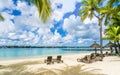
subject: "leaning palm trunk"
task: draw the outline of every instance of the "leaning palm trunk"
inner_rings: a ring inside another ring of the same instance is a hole
[[[116,42],[114,42],[115,46],[114,49],[115,47],[115,53],[118,54],[118,52]]]

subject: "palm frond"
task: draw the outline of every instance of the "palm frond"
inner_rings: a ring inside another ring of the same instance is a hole
[[[0,20],[3,21],[4,21],[4,19],[2,15],[0,15]]]
[[[105,0],[96,0],[96,3],[99,4],[103,2]]]
[[[120,2],[120,0],[109,0],[107,5],[111,7],[113,7],[114,3],[116,2]]]
[[[88,0],[82,0],[81,4],[82,3],[84,5],[88,5]]]
[[[106,30],[104,39],[112,40],[115,41],[120,40],[119,33],[120,35],[120,30],[119,26],[117,27],[113,26],[115,25],[110,25],[108,29]]]
[[[48,0],[24,0],[33,4],[37,7],[39,15],[39,16],[44,23],[46,23],[49,18],[50,18],[52,11],[50,4],[50,1]]]
[[[38,9],[39,15],[41,19],[44,23],[47,21],[50,16],[52,11],[51,12],[50,1],[48,0],[33,0],[35,1],[35,5],[36,5]]]
[[[93,11],[91,11],[88,17],[90,18],[90,21],[93,17],[93,13],[94,15]]]

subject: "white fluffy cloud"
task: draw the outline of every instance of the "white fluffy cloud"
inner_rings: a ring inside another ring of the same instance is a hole
[[[51,0],[51,4],[53,11],[54,9],[52,19],[58,21],[62,19],[65,13],[69,12],[73,12],[75,10],[75,6],[76,2],[80,2],[82,0],[71,0],[73,1],[65,0]],[[62,8],[60,9],[57,8],[58,3],[59,4],[62,4]]]
[[[99,25],[98,27],[97,23],[91,23],[87,24],[83,23],[80,22],[80,17],[76,17],[73,15],[72,15],[68,18],[67,18],[64,20],[63,29],[67,31],[69,36],[72,36],[72,39],[73,41],[76,40],[76,36],[78,39],[78,41],[76,42],[80,43],[84,43],[86,39],[88,41],[89,38],[89,41],[94,40],[99,40]],[[68,37],[67,35],[66,37]]]
[[[7,7],[12,8],[14,6],[12,0],[0,0],[0,9],[7,8]]]
[[[6,35],[10,32],[11,32],[15,30],[14,24],[9,20],[13,18],[14,17],[5,12],[0,13],[2,14],[5,19],[5,21],[0,21],[0,29],[1,27],[0,32],[0,37],[3,37],[1,38],[6,37],[8,36]]]
[[[68,34],[69,35],[65,36],[62,40],[62,43],[73,43],[71,42],[75,39],[74,38],[73,36]]]
[[[57,32],[54,33],[56,34],[48,35],[44,35],[43,40],[43,44],[46,45],[60,45],[59,42],[60,40],[61,42],[61,38],[62,38],[60,34]]]
[[[85,19],[84,23],[87,24],[93,23],[97,23],[98,21],[96,17],[93,17],[91,20],[88,18]]]

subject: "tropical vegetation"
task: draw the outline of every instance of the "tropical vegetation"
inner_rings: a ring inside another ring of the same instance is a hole
[[[120,49],[120,43],[119,44],[120,40],[120,26],[117,26],[117,27],[113,25],[111,25],[108,27],[109,28],[105,30],[105,35],[104,39],[106,40],[110,40],[114,42],[114,46],[115,48],[116,54],[118,54]],[[116,46],[117,48],[118,46],[119,50],[117,50]]]
[[[52,10],[50,4],[50,0],[24,0],[33,4],[37,7],[39,15],[41,19],[44,23],[47,22],[47,21],[51,15]]]
[[[120,34],[119,30],[120,24],[120,3],[119,5],[120,1],[120,0],[108,0],[108,3],[107,4],[103,6],[103,3],[106,1],[102,0],[83,0],[82,2],[82,6],[80,7],[80,11],[81,21],[83,21],[87,18],[93,19],[91,18],[96,17],[98,20],[98,24],[100,27],[100,44],[101,48],[100,46],[101,56],[102,54],[102,40],[103,42],[102,37],[102,24],[107,25],[110,29],[106,30],[105,36],[106,34],[107,38],[109,34],[111,29],[111,28],[118,31],[115,35],[109,35],[113,38],[116,39],[117,36],[118,40],[120,38],[119,34]],[[112,25],[116,26],[116,28],[112,28],[114,26],[110,26]],[[109,38],[108,40],[110,40]],[[118,41],[119,43],[119,40]]]
[[[102,10],[101,3],[104,1],[102,0],[82,0],[82,6],[80,8],[80,13],[79,13],[81,17],[81,21],[83,21],[87,18],[93,19],[91,18],[96,17],[98,20],[98,24],[100,27],[100,48],[101,56],[103,56],[102,47],[102,23],[104,16],[105,15],[100,13],[102,12],[99,10]]]
[[[120,1],[120,0],[109,0],[108,4],[106,4],[108,5],[104,7],[104,10],[102,10],[102,13],[105,13],[105,25],[109,26],[108,27],[105,31],[105,35],[104,39],[107,40],[113,41],[115,45],[114,44],[116,54],[118,54],[120,52],[120,3],[119,5]],[[118,48],[119,50],[117,50],[117,46]],[[115,4],[116,3],[118,4]]]

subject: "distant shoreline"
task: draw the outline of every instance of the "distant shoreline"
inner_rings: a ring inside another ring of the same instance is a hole
[[[75,51],[84,51],[82,50],[87,51],[94,51],[95,48],[92,48],[88,46],[0,46],[0,49],[7,48],[66,48],[62,50],[70,51],[72,50]],[[109,50],[109,48],[103,48],[103,50]],[[100,50],[100,48],[97,48],[97,50]]]
[[[89,48],[89,46],[0,46],[0,48]]]

